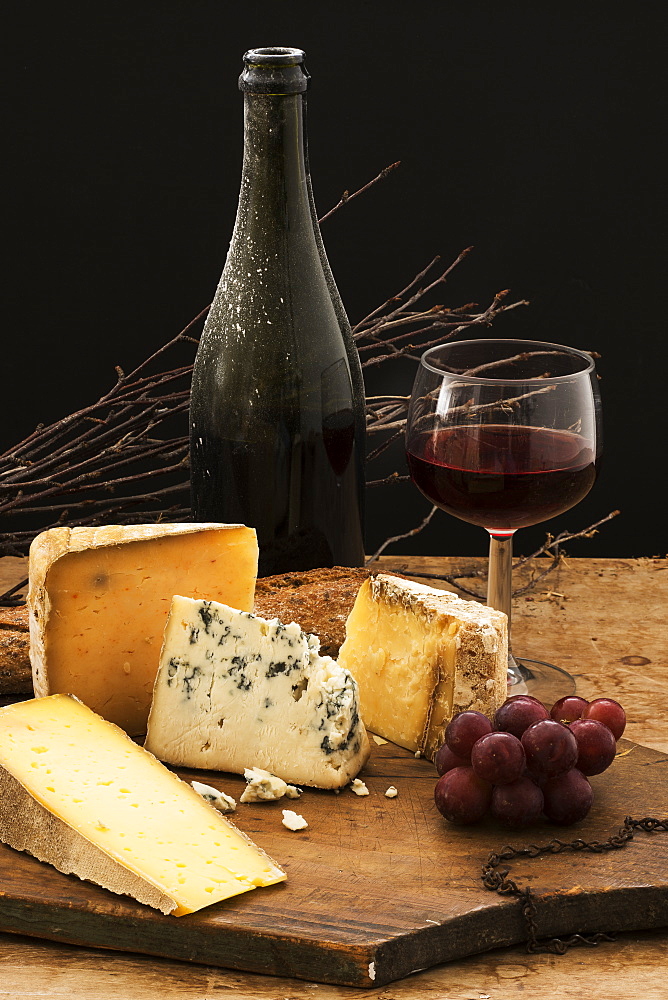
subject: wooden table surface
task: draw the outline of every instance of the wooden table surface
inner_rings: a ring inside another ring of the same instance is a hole
[[[529,955],[520,947],[498,950],[433,968],[379,988],[366,990],[236,972],[156,958],[69,946],[0,933],[0,997],[33,1000],[77,996],[77,1000],[158,997],[168,1000],[249,1000],[256,997],[265,1000],[357,1000],[364,997],[377,1000],[505,1000],[522,996],[546,1000],[630,998],[664,1000],[668,997],[668,930],[622,934],[616,941],[593,948],[574,948],[563,956]],[[576,678],[577,692],[586,698],[609,695],[623,702],[628,714],[626,737],[668,755],[668,664],[666,614],[668,607],[668,559],[571,559],[514,602],[513,645],[518,654],[559,664]],[[392,556],[381,559],[381,567],[411,574],[444,574],[481,566],[482,560]],[[0,593],[26,571],[22,560],[0,559]]]

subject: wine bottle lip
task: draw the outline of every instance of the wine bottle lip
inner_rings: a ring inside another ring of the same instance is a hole
[[[247,51],[243,56],[245,65],[298,65],[303,63],[305,56],[303,49],[288,47],[272,46],[274,47],[268,47],[254,48]]]
[[[249,93],[287,95],[302,93],[307,90],[310,78],[303,64],[305,56],[304,51],[298,48],[274,46],[250,49],[244,55],[244,69],[239,79],[239,88],[243,91]]]

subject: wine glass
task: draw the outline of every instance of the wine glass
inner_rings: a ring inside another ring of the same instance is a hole
[[[594,363],[590,354],[560,345],[524,340],[483,339],[447,342],[423,353],[413,387],[406,428],[406,452],[411,478],[423,494],[435,505],[458,518],[485,528],[490,535],[487,604],[507,614],[510,634],[512,580],[512,538],[517,529],[541,522],[573,507],[589,492],[596,478],[601,449],[600,402]],[[551,664],[514,657],[509,645],[509,693],[529,693],[548,704],[575,690],[574,678],[564,670]]]

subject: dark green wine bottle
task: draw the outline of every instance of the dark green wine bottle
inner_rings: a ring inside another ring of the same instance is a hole
[[[305,122],[307,78],[301,49],[265,48],[247,51],[239,85],[244,94],[244,159],[236,223],[224,268],[198,349],[193,374],[190,418],[192,511],[194,520],[242,523],[257,529],[260,552],[260,576],[330,565],[358,566],[364,563],[364,390],[361,368],[349,325],[325,255],[312,196],[306,149]]]

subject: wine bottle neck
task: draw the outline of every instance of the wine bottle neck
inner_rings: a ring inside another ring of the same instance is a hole
[[[290,230],[312,225],[304,124],[305,112],[303,94],[267,94],[245,93],[244,98],[244,153],[238,222],[254,230],[268,226],[286,229],[289,220]]]

